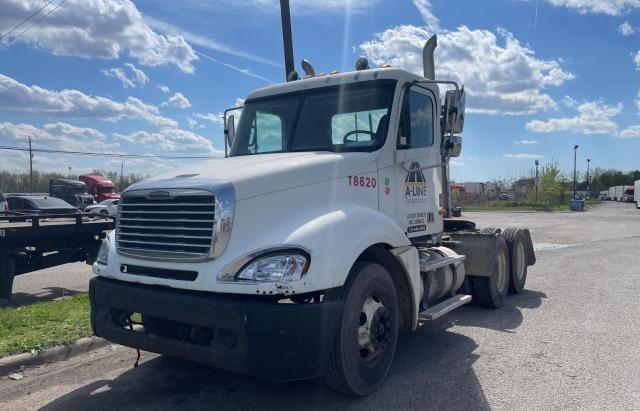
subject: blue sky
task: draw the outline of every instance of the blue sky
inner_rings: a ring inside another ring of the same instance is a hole
[[[436,67],[437,76],[464,82],[468,92],[463,154],[451,167],[455,180],[483,180],[530,175],[535,158],[544,163],[555,158],[566,171],[572,168],[574,143],[579,145],[578,167],[586,168],[586,158],[592,158],[592,166],[627,170],[640,168],[640,0],[458,0],[454,1],[434,0],[292,0],[295,59],[310,58],[318,72],[351,70],[357,56],[366,55],[374,66],[386,63],[420,72],[418,53],[429,34],[439,33]],[[43,11],[0,41],[0,146],[26,146],[26,135],[32,136],[36,148],[177,156],[218,155],[224,149],[219,114],[259,86],[282,81],[284,74],[278,0],[215,1],[187,0],[176,2],[113,0],[69,0],[53,11],[62,0],[3,0],[0,33],[4,35],[45,4]],[[94,168],[120,170],[120,159],[37,154],[33,163],[38,170],[86,172]],[[126,159],[125,171],[151,174],[195,160]],[[28,156],[21,152],[0,150],[0,170],[27,170]],[[14,37],[35,22],[21,37]]]

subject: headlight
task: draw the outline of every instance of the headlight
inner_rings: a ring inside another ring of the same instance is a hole
[[[269,255],[257,259],[251,262],[242,269],[235,277],[240,280],[248,280],[266,282],[289,282],[299,280],[307,272],[309,265],[309,259],[305,255],[299,254],[281,254],[277,255]]]
[[[98,253],[96,260],[99,264],[106,265],[107,265],[108,261],[109,247],[110,242],[107,236],[105,239],[103,239],[100,247]]]

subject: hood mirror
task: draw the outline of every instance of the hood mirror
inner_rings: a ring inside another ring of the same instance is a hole
[[[229,147],[231,147],[235,138],[235,116],[236,115],[232,114],[226,118],[226,123],[224,133],[226,138],[226,142]]]

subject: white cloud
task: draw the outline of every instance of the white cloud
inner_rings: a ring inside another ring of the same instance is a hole
[[[165,102],[160,105],[163,106],[170,106],[183,109],[188,108],[192,106],[189,100],[181,92],[177,92],[172,96]]]
[[[640,0],[545,0],[549,3],[558,7],[564,7],[575,10],[581,14],[593,13],[596,14],[604,14],[613,16],[617,16],[625,13],[633,9],[640,8]]]
[[[161,116],[157,107],[145,103],[134,97],[128,97],[125,102],[119,102],[103,97],[88,95],[78,90],[64,89],[59,91],[45,89],[36,85],[28,86],[0,73],[0,111],[8,113],[14,113],[75,118],[94,118],[109,121],[117,121],[125,118],[145,120],[151,124],[159,126],[177,127],[177,121]]]
[[[573,79],[574,75],[561,67],[559,60],[545,60],[536,58],[534,51],[524,46],[510,33],[503,29],[498,29],[497,35],[487,30],[472,30],[462,25],[455,31],[443,31],[439,36],[439,46],[436,50],[436,74],[439,79],[450,79],[464,84],[468,94],[467,101],[468,111],[477,113],[517,115],[530,114],[552,109],[557,106],[549,95],[543,92],[544,88],[561,85],[566,81]],[[422,48],[432,33],[428,28],[405,25],[394,27],[375,35],[375,39],[362,43],[358,49],[376,65],[389,64],[422,75]]]
[[[201,57],[205,59],[238,72],[247,76],[262,80],[267,83],[273,83],[273,81],[260,75],[254,73],[248,68],[243,68],[224,62],[204,53],[197,51],[196,53]]]
[[[223,123],[223,113],[216,113],[218,114],[210,113],[198,113],[197,112],[196,117],[203,120],[209,121],[215,124],[222,125]]]
[[[189,74],[194,71],[193,62],[199,58],[184,38],[178,35],[165,35],[155,32],[143,19],[141,14],[132,1],[128,0],[68,0],[64,5],[27,31],[19,39],[40,48],[50,50],[53,54],[89,58],[116,59],[126,52],[140,64],[150,66],[173,64]],[[5,33],[41,7],[40,2],[28,2],[21,0],[3,0],[0,18],[0,32]],[[49,11],[58,3],[54,3],[44,9],[43,14]],[[10,45],[11,37],[3,42]]]
[[[563,104],[567,107],[575,107],[577,104],[576,100],[569,96],[564,96],[562,99]]]
[[[47,123],[41,127],[37,127],[30,124],[21,123],[4,122],[0,124],[0,139],[11,140],[22,146],[27,136],[31,137],[35,148],[48,148],[62,150],[87,150],[87,145],[90,144],[92,148],[112,148],[119,145],[107,143],[107,138],[105,134],[95,129],[91,128],[78,127],[64,122]]]
[[[640,138],[640,125],[634,125],[626,128],[621,131],[619,135],[620,138]]]
[[[618,28],[618,32],[624,36],[629,36],[634,34],[635,32],[635,27],[628,22],[626,20],[625,22],[621,24]]]
[[[291,2],[291,11],[295,14],[339,14],[348,12],[353,13],[361,13],[369,11],[382,0],[298,0]],[[279,0],[246,0],[242,2],[233,1],[233,6],[242,6],[249,7],[253,9],[257,8],[279,11]],[[228,4],[232,1],[227,0]]]
[[[542,155],[526,153],[505,153],[507,154],[503,154],[503,157],[511,159],[520,160],[521,160],[541,159],[545,157]]]
[[[612,118],[622,113],[623,109],[622,102],[615,105],[609,105],[605,104],[601,101],[593,101],[589,102],[583,102],[576,107],[577,113],[575,117],[555,118],[546,121],[534,120],[527,123],[526,128],[534,132],[542,133],[561,132],[565,131],[583,134],[617,134],[618,127]]]
[[[633,59],[636,66],[636,70],[639,71],[640,71],[640,50],[638,50]]]
[[[162,128],[157,131],[151,132],[143,130],[127,134],[114,133],[114,137],[131,143],[157,148],[168,151],[178,151],[183,152],[191,150],[197,150],[198,155],[210,155],[214,156],[221,155],[222,152],[214,148],[212,142],[208,139],[196,133],[187,130],[172,128]]]
[[[640,113],[640,90],[639,90],[637,95],[636,98],[635,103],[639,113]]]
[[[432,31],[438,31],[440,27],[439,26],[439,20],[432,11],[432,6],[430,0],[414,0],[414,4],[420,13],[427,27]]]
[[[164,93],[168,93],[170,92],[170,88],[168,86],[161,84],[160,84],[156,86]]]
[[[121,81],[124,88],[134,88],[138,86],[142,87],[148,83],[149,79],[147,75],[141,69],[137,68],[134,64],[130,63],[125,63],[124,65],[126,69],[130,72],[131,76],[128,75],[124,68],[114,68],[106,69],[101,71],[104,75],[115,78]]]
[[[188,117],[187,120],[188,127],[191,129],[193,129],[197,127],[199,125],[197,121],[190,117]]]
[[[519,140],[515,141],[515,144],[526,145],[532,145],[537,144],[540,142],[537,140],[530,140],[522,139],[524,140]]]
[[[202,36],[185,30],[166,22],[155,19],[145,15],[144,20],[154,29],[166,34],[183,37],[185,40],[194,45],[250,60],[261,63],[281,68],[281,64],[269,59],[264,58],[232,47],[221,43],[213,39],[209,36]]]

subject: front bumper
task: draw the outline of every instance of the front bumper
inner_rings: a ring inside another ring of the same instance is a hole
[[[93,277],[90,283],[91,322],[94,333],[98,336],[122,345],[196,361],[234,372],[238,372],[274,381],[285,381],[315,378],[322,374],[338,327],[343,305],[341,301],[306,304],[280,303],[266,297],[225,295],[142,285],[98,277]],[[132,313],[142,313],[144,326],[131,329],[122,322]]]

